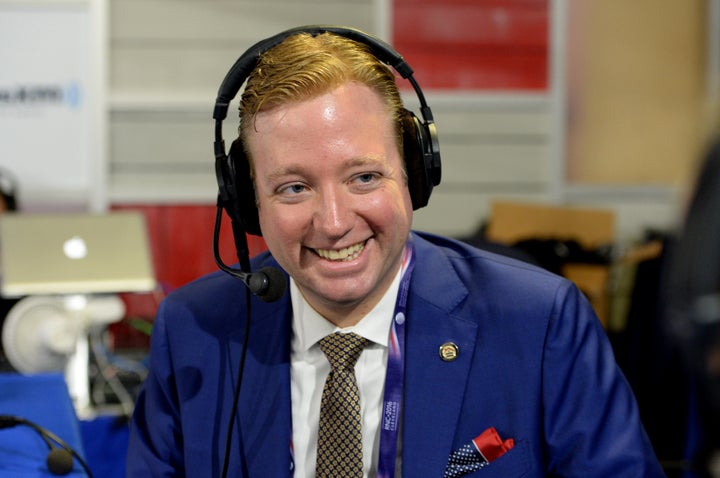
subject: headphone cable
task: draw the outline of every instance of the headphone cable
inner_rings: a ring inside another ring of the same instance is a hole
[[[225,446],[221,478],[227,477],[234,425],[237,413],[237,409],[244,372],[244,367],[247,353],[251,314],[251,299],[252,295],[249,287],[244,287],[246,294],[246,312],[245,331],[242,346],[240,363],[234,391],[230,417],[226,434]],[[216,261],[222,270],[233,275],[232,270],[224,264],[220,258],[219,249],[219,238],[222,219],[222,214],[223,208],[218,204],[213,239],[213,247]],[[247,240],[242,233],[239,238],[236,230],[234,232],[237,252],[241,267],[244,266],[249,270],[249,254],[247,246]],[[247,466],[244,451],[242,432],[242,426],[239,430],[240,453],[241,455],[242,476],[248,477]]]
[[[234,424],[236,417],[239,398],[244,371],[244,366],[246,358],[250,326],[251,300],[251,293],[246,287],[246,315],[245,332],[242,347],[241,358],[234,393],[231,411],[226,437],[224,457],[221,478],[226,478],[228,469],[229,460]],[[248,476],[244,451],[242,433],[242,427],[240,427],[239,434],[239,438],[241,457],[241,463],[243,468],[243,472],[242,476]]]

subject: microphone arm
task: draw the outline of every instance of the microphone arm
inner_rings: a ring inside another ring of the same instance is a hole
[[[286,279],[282,272],[273,267],[266,267],[256,272],[245,272],[250,270],[249,251],[245,232],[238,222],[231,218],[231,222],[237,254],[241,270],[231,268],[223,262],[219,252],[219,239],[223,208],[218,202],[213,238],[213,250],[215,262],[222,271],[242,281],[254,295],[266,302],[271,302],[281,299],[286,289]]]

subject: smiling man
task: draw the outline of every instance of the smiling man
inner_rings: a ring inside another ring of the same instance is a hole
[[[429,191],[417,191],[426,162],[416,141],[427,135],[413,130],[413,115],[403,108],[392,71],[378,57],[375,41],[354,30],[315,31],[282,35],[262,44],[250,67],[240,105],[240,136],[231,149],[233,181],[241,185],[231,211],[243,211],[237,221],[266,240],[268,251],[252,259],[252,270],[279,266],[290,282],[289,292],[272,303],[250,298],[241,282],[219,271],[171,293],[160,307],[153,332],[150,373],[139,396],[133,420],[128,459],[128,476],[341,477],[536,477],[664,477],[643,428],[633,394],[617,366],[603,328],[584,297],[573,284],[544,270],[473,248],[450,239],[411,230],[413,210],[426,204]]]
[[[311,99],[257,114],[247,142],[253,163],[260,223],[266,242],[274,257],[293,279],[305,299],[322,316],[338,327],[355,326],[378,302],[387,290],[400,268],[412,218],[412,207],[392,117],[388,113],[388,108],[373,90],[361,83],[349,82]]]

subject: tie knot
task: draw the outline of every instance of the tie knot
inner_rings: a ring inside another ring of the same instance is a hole
[[[332,370],[344,370],[353,368],[368,340],[354,333],[342,333],[336,332],[321,339],[319,343],[322,350],[330,363]]]

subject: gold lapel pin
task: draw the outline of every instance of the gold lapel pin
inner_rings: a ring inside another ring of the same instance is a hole
[[[442,360],[448,362],[456,360],[459,353],[459,348],[455,343],[451,342],[446,342],[440,346],[439,350],[439,354]]]

